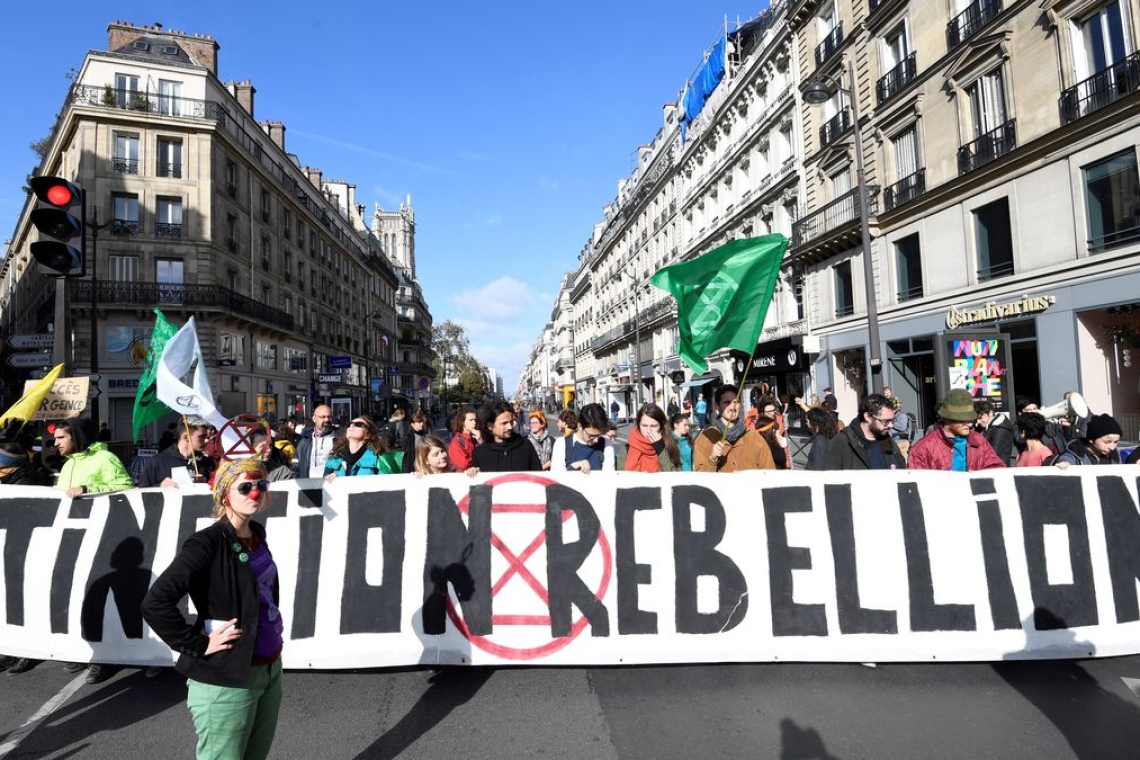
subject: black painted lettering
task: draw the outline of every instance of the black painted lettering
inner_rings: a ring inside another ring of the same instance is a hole
[[[1097,604],[1081,479],[1057,476],[1051,477],[1018,478],[1016,482],[1023,524],[1027,566],[1034,607],[1034,623],[1037,630],[1098,624]],[[1049,582],[1044,543],[1044,525],[1065,525],[1068,534],[1069,556],[1073,583],[1053,584]]]
[[[0,530],[5,531],[4,559],[4,576],[6,592],[6,620],[10,625],[23,626],[25,622],[24,588],[25,582],[25,564],[29,555],[28,548],[34,529],[51,526],[60,507],[60,498],[45,499],[8,499],[0,511]]]
[[[464,622],[470,632],[483,637],[492,633],[491,560],[492,487],[484,485],[469,488],[467,525],[463,521],[461,513],[449,490],[441,488],[429,488],[427,538],[423,579],[424,583],[424,597],[422,619],[425,635],[439,635],[445,633],[448,586],[453,588],[462,607]]]
[[[647,564],[638,564],[636,558],[634,525],[636,513],[641,510],[661,510],[661,494],[659,488],[617,488],[615,503],[615,541],[618,618],[619,634],[656,634],[658,630],[656,613],[639,609],[639,585],[652,583],[652,567]]]
[[[958,604],[939,604],[934,601],[932,573],[923,507],[916,483],[898,483],[898,489],[908,576],[910,613],[910,630],[916,632],[945,631],[976,631],[976,614],[972,605]]]
[[[291,638],[295,640],[314,637],[315,633],[317,602],[319,586],[319,574],[322,556],[324,519],[323,513],[301,515],[298,519],[299,547],[291,632]]]
[[[747,584],[743,574],[733,561],[717,549],[724,536],[726,525],[725,511],[714,491],[701,486],[677,486],[672,489],[674,558],[676,578],[675,600],[677,632],[698,635],[734,629],[745,618],[748,608]],[[718,609],[712,613],[698,612],[697,581],[700,576],[715,576],[718,586]],[[694,506],[704,509],[704,532],[694,532],[692,525],[692,510]]]
[[[897,613],[893,611],[865,608],[861,606],[859,591],[857,562],[850,485],[825,485],[825,501],[834,562],[838,618],[841,634],[867,633],[882,634],[897,634]]]
[[[1004,530],[999,501],[979,498],[976,503],[979,521],[990,608],[995,630],[1016,630],[1022,628],[1016,597],[1011,578],[1005,543]],[[971,480],[971,487],[975,497],[996,493],[991,479],[976,478]]]
[[[349,521],[341,611],[340,630],[341,634],[362,633],[387,633],[400,631],[403,559],[405,551],[406,500],[403,490],[353,493],[348,496],[347,516]],[[382,528],[382,583],[377,586],[369,585],[366,580],[368,533],[371,528]]]
[[[1112,583],[1116,622],[1131,622],[1140,619],[1136,584],[1140,576],[1140,512],[1120,477],[1102,477],[1097,481],[1103,519],[1110,575]]]
[[[811,491],[806,487],[764,489],[763,503],[768,546],[773,633],[777,636],[827,636],[828,632],[824,605],[820,604],[801,604],[794,601],[793,569],[812,569],[811,552],[805,548],[789,546],[785,520],[788,513],[812,512]]]
[[[547,485],[546,490],[546,541],[549,608],[552,635],[556,637],[569,636],[572,626],[572,606],[577,606],[589,622],[592,636],[609,636],[608,612],[604,605],[579,577],[578,571],[597,545],[601,525],[592,506],[577,490],[561,485]],[[571,511],[577,523],[579,539],[569,544],[563,542],[563,511]]]

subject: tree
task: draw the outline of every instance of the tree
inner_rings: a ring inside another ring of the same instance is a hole
[[[449,319],[435,325],[433,331],[432,347],[435,353],[434,361],[440,393],[443,403],[482,399],[484,393],[482,378],[487,369],[471,354],[469,339],[463,326]],[[455,385],[448,386],[448,378],[453,376],[456,380]]]

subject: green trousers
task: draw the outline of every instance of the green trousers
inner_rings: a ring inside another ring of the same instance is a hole
[[[279,659],[271,665],[252,666],[247,683],[239,687],[229,687],[206,684],[188,679],[188,704],[198,737],[196,752],[197,760],[260,760],[268,756],[274,737],[282,698],[281,663]]]

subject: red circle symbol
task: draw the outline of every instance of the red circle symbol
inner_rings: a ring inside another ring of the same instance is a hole
[[[541,517],[543,527],[534,539],[520,551],[511,547],[492,530],[491,543],[507,566],[492,584],[491,597],[498,597],[510,583],[516,590],[527,586],[543,607],[546,614],[527,614],[522,612],[511,614],[493,614],[492,623],[495,628],[546,629],[545,633],[523,643],[517,634],[509,635],[510,642],[494,640],[493,635],[482,636],[471,633],[455,604],[454,597],[449,593],[447,604],[448,616],[463,636],[480,649],[501,658],[511,660],[533,660],[553,654],[567,646],[583,632],[590,621],[581,613],[572,623],[569,636],[553,637],[550,633],[549,598],[545,586],[527,566],[527,561],[545,547],[546,536],[545,525],[546,504],[543,500],[530,498],[534,489],[558,484],[549,478],[523,473],[511,473],[489,480],[486,484],[494,487],[519,486],[510,490],[509,500],[492,503],[492,524],[497,516],[509,516],[520,521],[534,515]],[[582,570],[597,581],[595,596],[601,600],[607,591],[612,573],[612,554],[606,534],[599,528],[597,547],[600,553],[592,552]],[[465,516],[469,511],[469,496],[458,501],[458,507]],[[570,510],[564,510],[562,516],[564,524],[575,514]]]

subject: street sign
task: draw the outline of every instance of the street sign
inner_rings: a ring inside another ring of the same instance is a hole
[[[342,382],[343,378],[343,373],[325,373],[318,375],[318,383],[325,383],[338,384]]]
[[[328,359],[328,367],[332,369],[347,369],[352,367],[353,365],[351,356],[330,356]]]
[[[35,349],[52,348],[54,344],[54,335],[50,334],[18,334],[12,336],[8,339],[8,343],[15,349]]]
[[[12,367],[17,368],[31,368],[50,367],[52,362],[52,354],[37,353],[35,354],[12,354],[7,359],[8,364]]]

